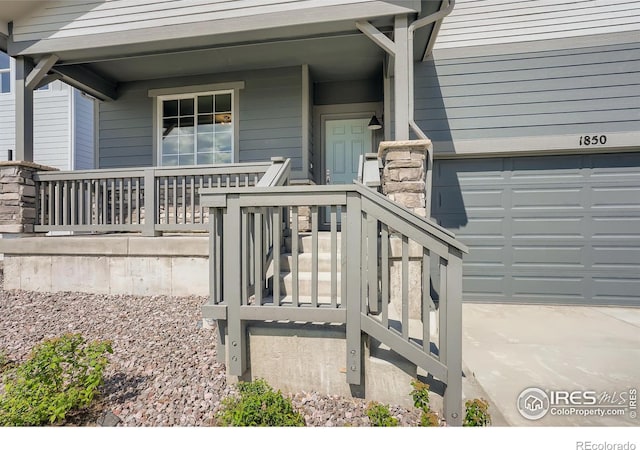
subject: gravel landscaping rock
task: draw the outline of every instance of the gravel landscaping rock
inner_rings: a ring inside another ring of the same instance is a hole
[[[89,340],[112,340],[114,353],[109,356],[110,363],[105,373],[106,381],[102,389],[102,395],[93,411],[69,421],[77,425],[95,425],[103,422],[108,413],[115,414],[120,422],[109,416],[107,421],[122,426],[201,426],[214,425],[213,419],[222,399],[234,392],[234,388],[226,383],[225,366],[216,361],[216,330],[201,326],[200,306],[207,300],[203,297],[177,297],[159,296],[145,297],[125,295],[108,296],[79,293],[40,293],[0,290],[0,346],[10,359],[18,363],[26,358],[31,348],[44,339],[67,333],[81,333]],[[294,406],[303,413],[308,426],[368,426],[369,421],[365,413],[367,401],[319,394],[314,392],[303,392],[292,395]],[[392,406],[391,413],[400,419],[402,425],[415,425],[419,417],[418,412]]]

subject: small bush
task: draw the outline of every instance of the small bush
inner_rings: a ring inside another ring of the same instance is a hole
[[[280,391],[274,391],[263,378],[250,382],[239,382],[237,386],[239,395],[222,400],[222,408],[216,416],[217,424],[223,426],[306,426],[303,416],[294,410],[291,400],[284,397]]]
[[[366,413],[373,427],[394,427],[398,426],[398,419],[393,417],[390,412],[388,406],[381,404],[377,402],[370,402],[366,409]]]
[[[111,343],[107,342],[92,342],[88,344],[80,334],[67,334],[62,337],[46,340],[34,347],[27,361],[7,373],[5,377],[5,393],[0,399],[0,426],[20,426],[41,425],[62,420],[70,411],[89,406],[103,380],[103,372],[108,362],[105,353],[112,353]]]
[[[413,389],[410,394],[414,402],[414,406],[422,411],[420,421],[420,426],[426,427],[429,426],[439,426],[440,422],[437,414],[430,409],[429,401],[429,385],[416,379],[411,382]]]
[[[1,348],[0,350],[0,374],[4,372],[8,367],[10,362],[8,357],[6,353]]]
[[[473,399],[465,402],[466,411],[463,426],[478,427],[487,426],[491,424],[491,418],[488,409],[489,405],[487,401],[483,399]]]

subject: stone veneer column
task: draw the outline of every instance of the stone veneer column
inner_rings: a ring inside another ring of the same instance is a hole
[[[34,173],[40,171],[48,171],[57,169],[25,161],[5,161],[0,163],[0,233],[33,233],[36,215],[36,189],[33,177]]]
[[[394,201],[410,209],[416,214],[424,217],[428,217],[426,197],[430,177],[427,177],[428,165],[430,160],[428,152],[432,151],[432,144],[430,140],[410,140],[408,141],[384,141],[379,144],[378,157],[383,160],[382,188],[384,194]]]
[[[429,172],[431,159],[429,154],[432,150],[432,144],[430,140],[412,140],[408,141],[382,141],[379,146],[378,157],[383,160],[382,191],[388,198],[408,208],[418,215],[424,217],[430,216],[430,202],[427,202],[427,195],[431,195],[431,178]],[[422,318],[422,248],[410,240],[409,251],[409,318],[419,322]],[[401,317],[402,311],[402,243],[400,237],[393,234],[390,238],[390,286],[391,296],[389,308],[394,317]],[[433,323],[431,328],[432,334],[437,332],[437,326]]]

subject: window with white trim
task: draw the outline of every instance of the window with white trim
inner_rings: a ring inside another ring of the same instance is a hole
[[[11,77],[10,62],[10,58],[7,54],[0,52],[0,94],[5,93],[9,93],[11,90]]]
[[[160,123],[158,128],[161,132],[160,143],[160,165],[165,166],[225,163],[233,163],[234,129],[233,90],[191,94],[182,94],[163,96],[158,97]]]

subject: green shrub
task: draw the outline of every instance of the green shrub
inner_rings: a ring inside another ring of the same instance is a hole
[[[381,404],[377,402],[370,402],[366,409],[366,413],[373,427],[394,427],[398,426],[398,419],[393,417],[390,412],[388,406]]]
[[[237,386],[239,395],[226,398],[222,401],[222,407],[216,417],[218,425],[225,426],[306,426],[303,416],[294,410],[291,400],[284,397],[280,391],[275,391],[263,378],[250,382],[239,382]]]
[[[420,421],[420,426],[426,427],[429,426],[439,426],[439,420],[437,414],[430,409],[429,401],[429,385],[418,380],[419,379],[415,379],[410,383],[413,388],[410,394],[414,402],[414,406],[422,411]]]
[[[489,405],[487,401],[483,399],[473,399],[465,402],[466,411],[463,426],[471,426],[476,427],[487,426],[491,424],[491,418],[488,409]]]
[[[0,349],[0,374],[4,372],[8,367],[10,363],[9,358],[8,358],[6,353],[4,350]]]
[[[5,394],[0,397],[0,426],[18,426],[41,425],[62,420],[70,411],[89,406],[103,380],[103,372],[108,362],[105,353],[112,353],[111,343],[107,342],[95,342],[87,343],[80,334],[67,334],[62,337],[46,340],[34,347],[28,359],[16,368],[7,372],[5,379]]]

